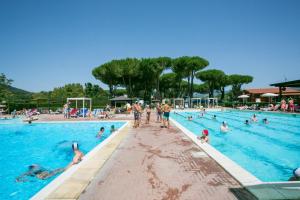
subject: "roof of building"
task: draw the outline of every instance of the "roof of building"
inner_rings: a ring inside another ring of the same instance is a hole
[[[295,81],[290,81],[282,82],[278,83],[270,84],[270,86],[283,87],[300,87],[300,80],[293,80]]]
[[[111,101],[131,101],[132,99],[133,98],[129,98],[126,96],[117,96],[119,97],[115,97],[111,99],[109,100]]]
[[[246,89],[245,91],[251,94],[257,94],[272,93],[278,94],[279,92],[279,88],[275,87],[277,88],[260,88]],[[300,91],[300,90],[295,89],[291,88],[286,88],[286,90],[281,92],[284,94],[289,93],[299,93]]]

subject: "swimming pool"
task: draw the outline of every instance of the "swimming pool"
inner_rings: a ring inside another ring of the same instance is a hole
[[[72,142],[75,141],[79,143],[79,147],[84,153],[88,152],[107,138],[110,134],[110,126],[115,124],[115,128],[119,128],[126,123],[124,122],[70,122],[64,123],[58,122],[40,123],[26,124],[22,123],[17,119],[13,121],[5,120],[0,121],[0,175],[0,200],[13,199],[28,199],[54,179],[55,177],[45,180],[41,180],[34,178],[29,178],[29,182],[15,182],[15,178],[27,170],[28,166],[32,164],[38,164],[43,167],[50,170],[67,166],[70,162],[72,160],[73,154],[71,147]],[[105,127],[105,131],[102,137],[99,139],[95,137],[101,126]]]
[[[202,129],[208,129],[210,134],[210,144],[220,152],[225,155],[261,180],[266,182],[275,181],[286,181],[291,177],[293,169],[300,166],[300,115],[293,115],[274,113],[256,112],[239,111],[231,110],[229,111],[208,111],[202,118],[198,112],[178,112],[178,114],[171,113],[171,118],[178,122],[190,131],[197,135],[201,135]],[[221,122],[226,120],[231,130],[227,133],[221,133],[220,128]],[[245,120],[251,118],[254,113],[256,114],[259,121],[248,125],[244,124]],[[262,121],[263,118],[267,118],[270,124],[264,124]],[[192,121],[187,120],[187,116],[194,116]],[[216,115],[216,120],[211,119],[213,115]]]

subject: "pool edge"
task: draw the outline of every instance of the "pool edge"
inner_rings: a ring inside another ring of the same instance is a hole
[[[30,198],[31,200],[50,199],[77,199],[84,189],[85,189],[96,174],[103,166],[117,147],[121,142],[128,132],[129,120],[124,120],[125,124],[122,125],[116,132],[112,134],[105,140],[92,149],[91,151],[87,153],[82,162],[77,165],[73,166],[63,173],[57,177],[44,187],[40,190],[33,196]],[[110,120],[106,122],[111,122]],[[84,176],[77,176],[82,175]]]

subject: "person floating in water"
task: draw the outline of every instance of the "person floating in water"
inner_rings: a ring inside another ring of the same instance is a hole
[[[114,125],[111,125],[110,133],[111,132],[112,133],[116,131],[117,130]]]
[[[249,120],[245,120],[245,124],[247,125],[251,125],[250,124]]]
[[[209,133],[207,129],[204,129],[202,132],[202,136],[201,137],[199,136],[196,138],[202,141],[203,142],[209,143],[209,135],[208,137]]]
[[[226,121],[223,121],[220,127],[221,132],[228,132],[229,130],[229,128]]]
[[[264,118],[263,121],[264,124],[268,124],[269,122],[267,118]]]
[[[300,167],[297,168],[293,170],[293,176],[288,180],[291,181],[300,181]]]
[[[79,144],[76,142],[75,141],[72,145],[72,149],[74,153],[74,156],[72,162],[66,167],[68,168],[72,166],[73,165],[78,164],[81,160],[82,162],[82,157],[83,159],[84,155],[79,149]]]
[[[44,180],[49,178],[55,175],[64,171],[66,169],[64,168],[59,168],[52,171],[46,169],[36,164],[33,164],[28,167],[28,171],[22,174],[16,178],[16,181],[19,182],[25,182],[29,180],[25,177],[35,177],[39,179]]]
[[[96,136],[98,138],[100,138],[104,132],[105,131],[104,127],[101,127],[100,130]]]
[[[256,114],[254,114],[251,119],[253,122],[257,122],[258,120],[256,116]]]

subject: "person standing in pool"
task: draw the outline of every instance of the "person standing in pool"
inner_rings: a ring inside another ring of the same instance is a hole
[[[221,132],[228,132],[229,130],[229,128],[226,122],[227,121],[223,121],[220,127]]]
[[[170,128],[169,116],[171,109],[169,105],[168,106],[168,101],[165,101],[165,105],[163,107],[163,127],[166,128]]]
[[[99,132],[97,133],[96,137],[99,138],[101,137],[105,130],[104,127],[101,127]]]
[[[46,169],[36,164],[33,164],[28,167],[28,171],[17,177],[16,180],[18,182],[24,182],[29,181],[24,177],[35,177],[39,179],[44,180],[49,178],[55,175],[64,171],[66,169],[62,168],[59,168],[52,171]]]
[[[116,129],[114,125],[111,125],[110,133],[112,133],[116,131]]]
[[[203,142],[209,143],[209,135],[208,137],[209,133],[207,129],[204,129],[202,132],[202,136],[201,137],[199,136],[196,138],[202,141]]]
[[[250,125],[249,120],[245,120],[245,124],[248,125]]]
[[[77,164],[81,161],[83,160],[81,159],[85,156],[84,155],[79,149],[79,146],[77,142],[74,142],[72,145],[72,149],[74,153],[74,156],[71,163],[65,168],[67,169],[71,167],[71,166]]]
[[[256,116],[256,114],[254,114],[251,119],[253,123],[254,122],[257,122],[258,120]]]
[[[297,168],[293,170],[293,176],[287,181],[300,181],[300,167]]]

